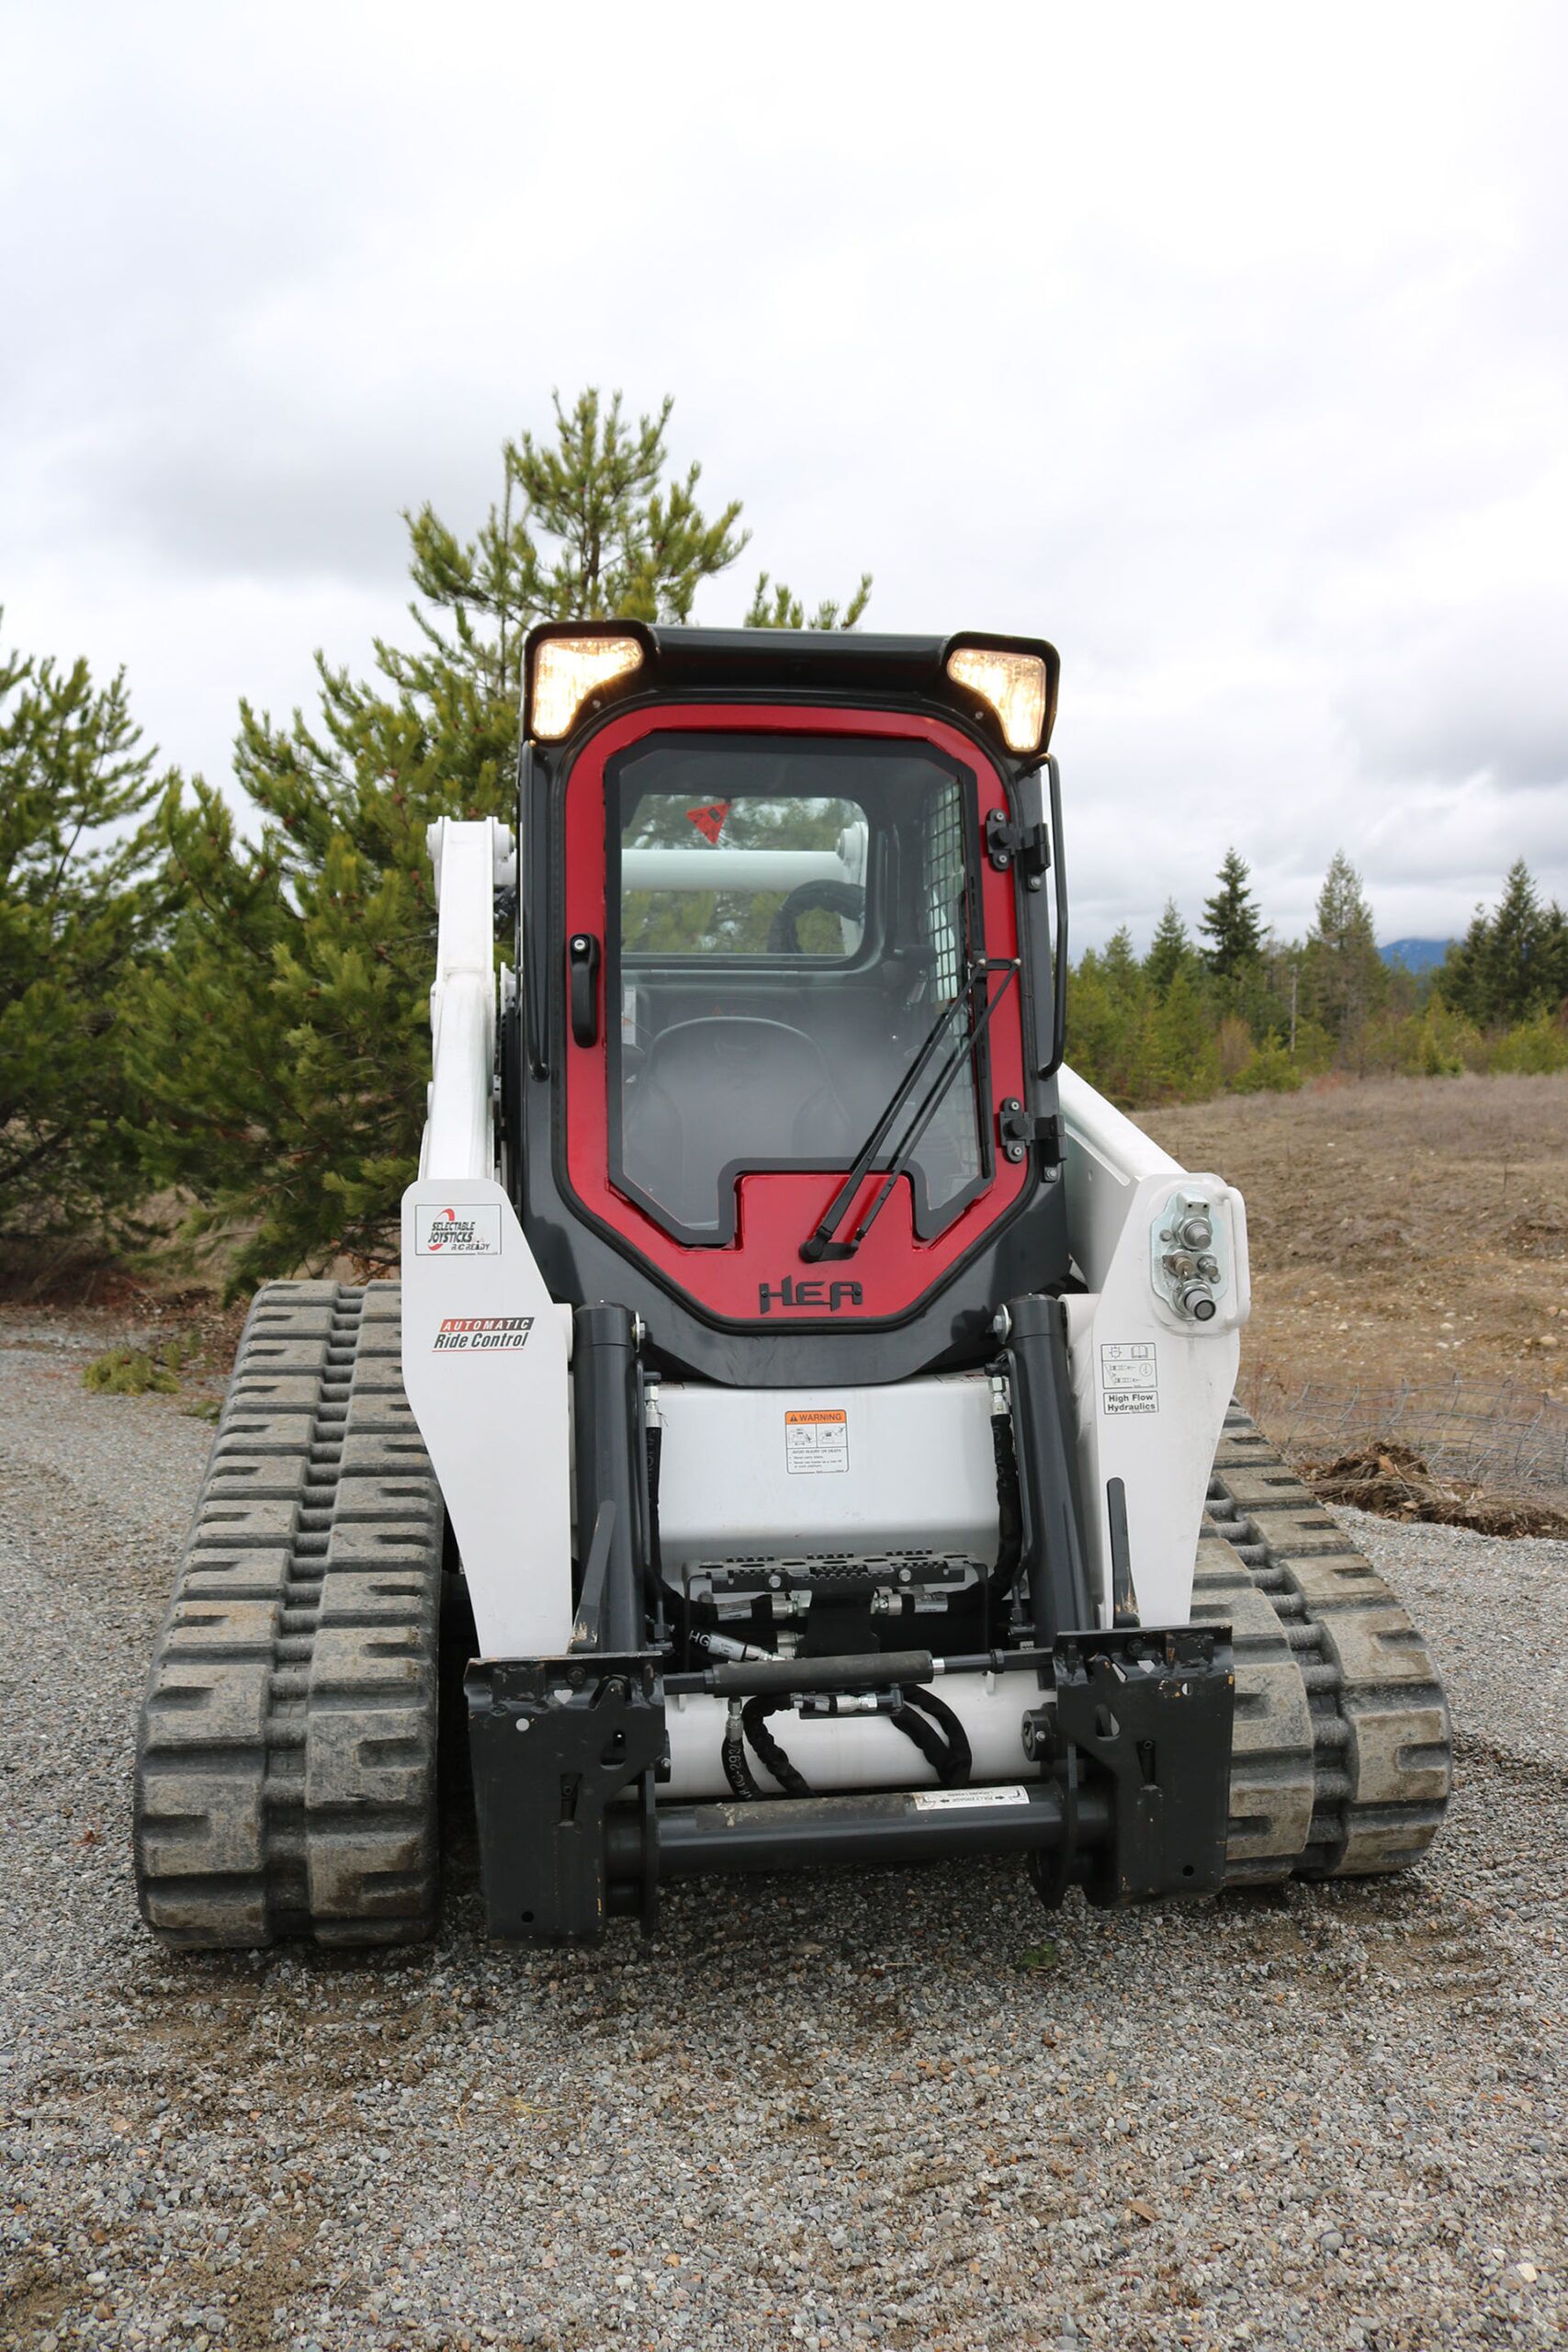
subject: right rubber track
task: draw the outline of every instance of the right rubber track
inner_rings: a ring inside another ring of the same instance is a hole
[[[1226,1883],[1234,1885],[1287,1877],[1347,1877],[1395,1871],[1419,1860],[1441,1824],[1451,1786],[1451,1735],[1444,1693],[1422,1637],[1388,1586],[1247,1416],[1233,1406],[1216,1457],[1191,1605],[1194,1622],[1229,1622],[1234,1629],[1236,1688]]]
[[[439,1487],[401,1389],[399,1285],[291,1282],[264,1287],[251,1308],[143,1708],[136,1769],[133,1855],[145,1920],[164,1941],[186,1947],[253,1947],[296,1936],[325,1944],[389,1944],[423,1939],[434,1930],[438,1894],[436,1799],[437,1660],[444,1521]]]

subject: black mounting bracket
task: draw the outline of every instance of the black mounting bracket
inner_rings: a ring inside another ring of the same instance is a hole
[[[1062,1156],[1061,1124],[1057,1113],[1037,1114],[1025,1110],[1020,1099],[1010,1097],[1002,1102],[998,1114],[998,1132],[1009,1159],[1018,1158],[1032,1144],[1041,1145],[1046,1166],[1059,1166]],[[1009,1148],[1016,1146],[1022,1148],[1016,1152]]]
[[[1004,872],[1016,864],[1032,891],[1039,889],[1051,863],[1049,830],[1043,821],[1018,824],[1001,808],[990,811],[986,821],[986,848],[993,867]]]
[[[1095,1905],[1118,1905],[1151,1896],[1215,1892],[1224,1880],[1235,1677],[1228,1626],[1156,1631],[1127,1628],[1064,1634],[1056,1645],[1053,1690],[1044,1706],[1025,1721],[1025,1747],[1066,1766],[1075,1781],[1081,1763],[1110,1776],[1114,1827],[1111,1838],[1089,1856],[1084,1893]]]
[[[646,1812],[653,1778],[668,1756],[664,1704],[656,1662],[642,1655],[598,1655],[589,1661],[475,1661],[464,1678],[489,1931],[501,1938],[595,1942],[604,1933],[606,1917],[606,1811],[624,1791],[640,1781]],[[649,1927],[656,1864],[650,1852],[643,1910]]]

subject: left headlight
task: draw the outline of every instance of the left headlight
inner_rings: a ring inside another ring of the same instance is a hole
[[[569,733],[584,701],[595,690],[640,668],[645,655],[637,639],[628,636],[551,636],[539,642],[535,655],[530,711],[530,732],[540,741],[559,741]]]

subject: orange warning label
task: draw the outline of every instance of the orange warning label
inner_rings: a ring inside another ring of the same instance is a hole
[[[788,1409],[784,1414],[786,1469],[790,1475],[819,1475],[847,1472],[849,1466],[847,1413],[844,1409]]]

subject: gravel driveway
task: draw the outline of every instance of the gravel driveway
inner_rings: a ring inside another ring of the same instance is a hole
[[[1356,1532],[1433,1637],[1461,1731],[1461,1784],[1449,1828],[1427,1863],[1404,1882],[1238,1894],[1187,1909],[1043,1914],[1015,1865],[675,1887],[655,1947],[621,1929],[599,1953],[542,1956],[481,1941],[470,1842],[461,1840],[438,1947],[370,1961],[173,1959],[144,1938],[130,1886],[128,1807],[134,1706],[211,1432],[169,1400],[89,1397],[78,1383],[85,1346],[11,1328],[0,1355],[0,1583],[9,1634],[0,1671],[0,2344],[307,2347],[655,2346],[1144,2347],[1555,2346],[1568,2323],[1564,2085],[1568,1548],[1355,1520]]]

